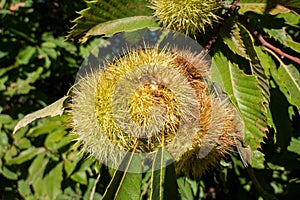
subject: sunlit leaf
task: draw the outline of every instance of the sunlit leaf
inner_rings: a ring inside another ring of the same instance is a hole
[[[19,180],[18,183],[18,190],[24,199],[33,199],[33,196],[29,185],[23,180]]]
[[[45,176],[43,183],[44,181],[44,185],[43,185],[47,193],[47,195],[49,198],[50,199],[56,199],[57,195],[59,195],[61,192],[61,183],[63,179],[63,164],[62,162],[58,164]]]
[[[33,184],[38,178],[42,178],[43,176],[43,174],[47,164],[48,164],[49,158],[47,158],[46,159],[45,154],[41,154],[37,156],[31,164],[28,170],[29,174],[26,181],[29,185]]]
[[[95,26],[91,29],[82,37],[80,41],[83,43],[86,42],[89,37],[94,36],[107,36],[105,37],[111,36],[119,32],[128,31],[133,31],[144,28],[149,27],[158,27],[158,25],[153,17],[149,16],[134,16],[136,17],[131,17],[113,20],[99,24]]]
[[[264,98],[259,87],[257,77],[244,74],[238,67],[237,65],[232,63],[221,53],[217,53],[213,58],[212,76],[213,80],[221,85],[224,91],[228,94],[230,99],[235,105],[240,113],[243,120],[245,124],[245,144],[250,145],[252,152],[252,159],[249,164],[257,168],[262,168],[264,159],[263,154],[256,149],[260,147],[260,144],[263,140],[264,132],[267,128],[266,119],[266,115],[265,111],[263,107]]]
[[[15,127],[13,133],[14,133],[19,129],[27,125],[37,119],[47,117],[52,117],[57,115],[61,115],[63,112],[63,104],[66,99],[70,97],[69,96],[65,96],[60,99],[46,107],[40,110],[39,110],[27,115],[22,119],[21,119]]]
[[[236,24],[235,19],[236,18],[231,17],[225,22],[220,32],[220,34],[224,42],[234,54],[241,55],[239,56],[243,57],[247,59],[250,59],[248,53],[247,55],[246,50],[244,42],[241,35],[241,31],[238,25]]]
[[[286,97],[291,104],[296,106],[300,112],[300,78],[299,80],[300,74],[297,68],[291,64],[290,65],[286,65],[275,53],[270,50],[266,50],[269,52],[279,61],[280,65],[278,69],[273,64],[271,70],[272,76],[276,82],[279,86],[280,90],[284,93]]]
[[[93,27],[95,27],[100,24],[106,22],[110,20],[114,20],[122,18],[143,15],[147,15],[151,13],[150,9],[146,6],[148,1],[142,0],[119,0],[121,1],[112,0],[104,1],[100,0],[98,1],[93,1],[87,2],[87,8],[77,13],[81,15],[73,21],[76,24],[72,28],[71,32],[66,38],[70,40],[73,39],[78,40],[83,37],[88,31],[94,29]],[[87,39],[85,35],[85,39],[81,41],[83,42]],[[136,25],[137,27],[139,22],[137,22]]]
[[[252,74],[256,76],[258,81],[258,85],[262,93],[264,102],[263,101],[263,106],[265,110],[262,112],[266,113],[267,112],[268,104],[270,100],[269,83],[268,77],[266,75],[265,68],[267,68],[267,66],[262,66],[256,51],[255,52],[254,40],[251,34],[250,33],[242,24],[238,23],[238,25],[241,30],[241,34],[242,34],[246,49],[248,56],[249,54],[250,60],[250,66]]]
[[[1,169],[1,174],[8,179],[12,180],[16,180],[18,179],[18,175],[14,172],[10,170],[6,167],[4,166],[2,170]]]
[[[24,162],[28,161],[35,157],[37,155],[42,153],[46,151],[46,149],[42,147],[34,148],[36,147],[32,147],[28,149],[24,151],[23,151],[16,157],[10,160],[7,160],[7,164],[9,165],[16,164],[20,164]]]
[[[85,171],[79,171],[71,175],[71,179],[78,183],[85,185],[87,185],[88,181],[87,183],[87,176]]]

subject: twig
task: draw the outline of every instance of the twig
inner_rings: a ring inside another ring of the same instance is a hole
[[[256,36],[263,46],[272,50],[276,53],[280,55],[282,57],[284,57],[293,61],[299,64],[300,64],[300,59],[296,57],[290,55],[284,52],[280,49],[272,45],[265,40],[261,34],[260,34],[256,31],[254,31],[250,29],[255,36]]]
[[[232,13],[234,13],[235,10],[238,9],[238,5],[237,5],[239,1],[238,0],[234,0],[232,4],[229,6],[222,6],[227,10],[225,14],[226,17],[221,19],[219,24],[218,25],[214,30],[210,39],[207,43],[204,48],[206,52],[208,52],[218,36],[219,33],[227,18],[229,18]]]

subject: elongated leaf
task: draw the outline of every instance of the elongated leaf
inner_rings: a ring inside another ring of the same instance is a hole
[[[177,181],[179,189],[181,199],[187,199],[185,200],[192,199],[194,198],[192,189],[189,183],[182,177],[178,179],[177,180]]]
[[[260,13],[264,13],[266,11],[272,14],[276,14],[284,12],[290,12],[288,11],[290,10],[285,7],[281,6],[277,6],[276,7],[277,3],[276,1],[260,0],[240,0],[238,5],[240,6],[240,12],[244,13],[248,11],[252,11]],[[272,2],[272,4],[269,4],[269,2]],[[275,1],[275,5],[274,3]]]
[[[172,158],[170,154],[166,151],[164,149],[160,149],[156,154],[153,164],[152,171],[153,171],[151,179],[151,195],[150,199],[155,200],[172,199],[177,200],[175,199],[179,199],[179,194],[177,188],[178,188],[176,180],[176,176],[175,169],[173,164],[169,163],[172,162]]]
[[[78,40],[84,36],[86,32],[92,29],[96,26],[102,23],[106,22],[110,20],[114,20],[122,18],[135,16],[142,15],[147,15],[151,14],[151,10],[146,6],[148,1],[144,0],[108,0],[106,1],[102,0],[97,1],[91,1],[87,2],[87,8],[79,12],[80,16],[73,21],[75,24],[72,28],[71,32],[66,38],[70,40],[73,39]],[[86,41],[81,39],[82,42]]]
[[[23,151],[16,157],[11,160],[7,160],[7,164],[9,165],[16,164],[20,164],[24,162],[28,161],[35,157],[37,155],[46,151],[46,149],[42,147],[37,148],[33,147],[32,147],[28,149],[24,151]]]
[[[46,107],[40,110],[34,112],[27,115],[22,119],[18,122],[14,129],[13,134],[18,130],[23,127],[27,125],[37,119],[47,117],[51,117],[59,115],[62,115],[64,109],[63,108],[63,104],[66,99],[70,97],[69,96],[65,96],[60,99]]]
[[[215,82],[219,83],[240,112],[245,124],[245,141],[246,145],[250,145],[252,152],[252,159],[248,156],[247,160],[245,156],[244,164],[250,164],[254,167],[259,168],[263,168],[263,164],[264,158],[262,153],[256,149],[260,147],[260,143],[263,142],[264,132],[267,129],[265,109],[263,107],[264,98],[259,88],[258,79],[254,76],[246,75],[239,69],[237,65],[233,64],[220,52],[215,54],[213,58],[212,74],[212,78]]]
[[[56,199],[57,195],[59,195],[61,192],[61,183],[63,179],[63,163],[61,162],[55,166],[45,177],[43,181],[43,185],[47,194],[47,197],[50,199]]]
[[[269,89],[270,89],[269,85],[269,81],[268,78],[265,73],[265,68],[268,68],[268,66],[262,66],[254,46],[254,40],[252,36],[249,32],[242,24],[238,23],[238,25],[241,31],[247,52],[250,57],[250,63],[252,74],[256,76],[258,79],[259,88],[260,88],[263,95],[264,102],[263,105],[265,105],[265,110],[268,106],[268,104],[270,100],[270,94]]]
[[[41,154],[37,156],[31,164],[28,171],[29,173],[29,174],[26,181],[29,185],[33,184],[37,179],[43,177],[43,174],[47,164],[49,160],[49,158],[45,158],[45,154]]]
[[[91,29],[82,37],[80,41],[83,43],[86,42],[89,37],[94,36],[110,36],[116,33],[126,31],[135,31],[135,30],[144,28],[149,27],[159,27],[154,18],[150,16],[136,16],[134,17],[130,17],[119,19],[113,20],[99,24],[95,26]]]
[[[300,43],[295,42],[292,38],[286,31],[286,30],[282,28],[283,29],[269,29],[265,28],[264,30],[269,36],[274,38],[274,39],[278,41],[284,45],[290,48],[299,53],[300,53]]]
[[[245,58],[249,60],[250,59],[246,51],[245,45],[243,39],[242,41],[241,31],[239,27],[235,22],[234,24],[235,18],[233,17],[235,16],[231,17],[227,20],[226,21],[222,27],[221,31],[220,29],[220,34],[224,42],[229,48],[232,52]]]
[[[300,111],[300,74],[298,70],[295,66],[291,65],[285,65],[281,59],[273,52],[270,50],[266,50],[269,52],[279,61],[280,65],[278,69],[277,69],[275,65],[271,65],[271,72],[272,76],[276,82],[279,86],[280,90],[284,93],[289,102],[290,103],[298,108],[299,113]]]
[[[140,158],[138,156],[134,156],[134,153],[130,152],[128,152],[122,162],[120,168],[124,168],[125,166],[126,171],[120,171],[116,170],[109,185],[106,190],[104,195],[103,196],[103,200],[107,200],[118,199],[122,200],[123,199],[135,200],[139,200],[141,195],[142,172],[142,167]]]

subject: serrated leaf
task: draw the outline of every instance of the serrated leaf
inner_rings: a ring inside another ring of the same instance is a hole
[[[241,31],[241,36],[242,34],[243,38],[245,44],[246,50],[250,58],[250,65],[252,74],[256,76],[258,80],[259,87],[262,93],[264,101],[263,106],[264,107],[265,107],[264,113],[268,112],[267,111],[269,100],[270,102],[269,82],[268,78],[265,73],[265,68],[268,69],[268,66],[262,66],[256,51],[255,52],[254,40],[251,34],[250,33],[242,24],[238,23],[238,25]]]
[[[87,8],[77,13],[81,15],[72,22],[77,23],[73,26],[71,31],[67,37],[68,40],[73,39],[77,40],[81,38],[88,31],[94,27],[99,24],[110,20],[114,20],[120,18],[142,15],[147,15],[151,13],[150,9],[146,6],[148,2],[147,1],[133,0],[108,0],[106,1],[100,0],[98,1],[91,1],[87,2]]]
[[[174,166],[172,162],[173,161],[171,156],[166,150],[162,149],[161,149],[159,150],[158,150],[155,156],[152,168],[151,187],[151,194],[150,199],[154,200],[173,199],[179,199],[179,194],[177,188],[178,188],[176,179],[176,175]]]
[[[235,20],[232,18],[228,19],[230,20],[226,20],[226,21],[220,32],[220,34],[224,42],[229,48],[232,52],[245,58],[249,60],[250,59],[247,53],[246,52],[245,45],[240,32],[241,31],[239,27],[236,23],[232,22]]]
[[[295,42],[292,38],[286,31],[284,28],[280,29],[269,29],[265,28],[264,31],[271,37],[278,41],[285,46],[290,48],[299,53],[300,53],[300,43]]]
[[[298,108],[299,113],[300,111],[300,74],[298,70],[295,66],[291,65],[285,65],[283,61],[272,51],[268,50],[279,62],[280,64],[279,68],[277,69],[275,65],[271,65],[271,72],[272,76],[277,84],[278,84],[280,89],[285,95],[289,102],[290,103]]]
[[[134,31],[140,29],[142,29],[148,27],[159,27],[155,19],[151,16],[136,16],[134,17],[130,17],[119,19],[113,20],[99,24],[90,29],[80,40],[82,43],[86,42],[89,37],[94,36],[103,36],[108,37],[113,35],[119,32],[128,31]]]
[[[37,119],[47,117],[52,117],[58,115],[62,115],[63,111],[64,111],[63,106],[64,101],[68,98],[69,98],[69,96],[65,96],[60,99],[46,107],[40,110],[34,112],[27,115],[22,119],[18,122],[14,129],[13,134],[17,132],[16,131],[32,122]]]
[[[282,84],[280,84],[282,90],[288,98],[288,99],[293,105],[297,106],[298,110],[300,110],[300,74],[296,67],[290,64],[291,65],[286,65],[282,63],[281,64],[278,70],[278,75],[280,79]]]
[[[238,66],[232,63],[220,52],[215,54],[213,58],[212,73],[212,79],[221,85],[223,89],[229,96],[231,100],[237,108],[240,113],[243,120],[245,124],[245,144],[250,145],[252,152],[252,159],[248,160],[248,164],[250,164],[254,167],[258,168],[262,168],[264,159],[263,154],[256,149],[260,147],[260,143],[263,142],[264,132],[267,128],[266,119],[266,115],[265,110],[263,107],[264,98],[259,88],[258,81],[256,77],[252,75],[247,75],[242,72],[238,67]]]
[[[122,199],[139,200],[141,195],[142,172],[142,167],[140,157],[136,156],[134,156],[135,154],[131,152],[128,152],[124,158],[121,163],[120,168],[125,169],[125,171],[120,171],[116,170],[109,185],[106,190],[103,196],[102,200]]]

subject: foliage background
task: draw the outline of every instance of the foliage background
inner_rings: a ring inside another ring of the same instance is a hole
[[[112,177],[113,172],[87,155],[78,156],[78,146],[73,146],[74,136],[70,132],[70,128],[65,125],[69,118],[65,115],[36,121],[12,135],[13,128],[24,115],[44,107],[65,95],[74,82],[77,71],[83,59],[100,39],[99,34],[111,35],[123,28],[104,32],[97,25],[109,20],[138,15],[151,15],[151,10],[146,8],[146,2],[141,0],[125,1],[102,1],[97,6],[79,13],[75,12],[97,4],[80,1],[65,1],[27,0],[22,2],[15,0],[2,0],[0,4],[0,112],[0,199],[99,199],[104,193]],[[253,115],[267,119],[260,127],[269,129],[257,131],[250,128],[245,140],[258,155],[251,163],[254,167],[250,175],[244,166],[238,152],[221,162],[218,168],[205,175],[200,182],[184,177],[178,177],[175,186],[166,184],[166,188],[176,186],[182,199],[214,199],[214,194],[220,199],[257,199],[261,198],[252,175],[254,174],[264,191],[275,196],[279,199],[294,199],[300,195],[300,122],[299,109],[300,103],[299,64],[268,51],[263,47],[251,28],[260,34],[274,46],[299,59],[300,47],[300,30],[299,3],[295,1],[241,1],[241,3],[257,3],[255,4],[241,4],[240,11],[243,15],[221,13],[225,19],[221,26],[216,25],[197,37],[200,44],[209,48],[214,64],[218,66],[213,68],[213,79],[220,83],[238,107],[242,94],[235,88],[245,87],[240,80],[247,80],[246,86],[258,80],[257,85],[260,89],[267,87],[266,94],[258,94],[261,99],[257,100],[250,98],[249,102],[254,101],[269,103],[261,113],[256,111]],[[143,199],[146,199],[150,191],[149,186],[150,174],[144,174],[140,192]],[[294,10],[272,9],[278,2]],[[80,15],[85,16],[76,20],[77,25],[70,34],[68,32],[74,24],[70,21],[74,19]],[[263,13],[262,5],[266,5],[271,13]],[[229,87],[227,83],[229,78],[236,84]],[[66,36],[76,41],[64,41]],[[95,15],[105,16],[98,20]],[[227,71],[236,72],[235,77]],[[214,43],[209,46],[213,37]],[[90,29],[89,35],[84,34]],[[84,44],[77,43],[78,39]]]

